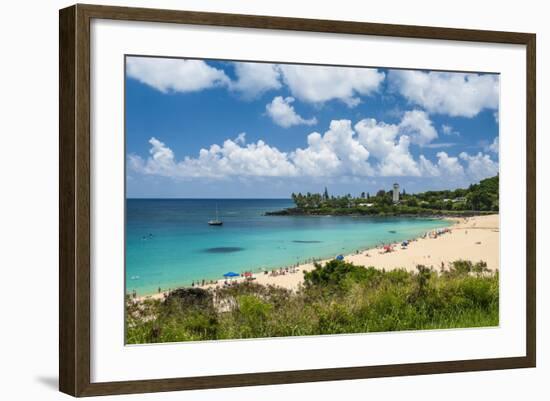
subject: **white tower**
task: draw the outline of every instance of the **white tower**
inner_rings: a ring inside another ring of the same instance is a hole
[[[393,203],[398,203],[399,201],[399,185],[398,183],[394,183],[393,186]]]

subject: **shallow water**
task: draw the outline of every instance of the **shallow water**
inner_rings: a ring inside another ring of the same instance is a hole
[[[139,294],[155,293],[159,287],[164,289],[187,285],[202,279],[221,279],[224,273],[232,271],[239,272],[288,266],[314,258],[326,258],[385,243],[399,241],[416,237],[431,229],[449,226],[447,221],[432,219],[406,218],[383,218],[340,216],[264,216],[265,212],[291,207],[292,201],[277,199],[220,199],[216,200],[182,199],[159,200],[129,199],[127,203],[126,218],[126,286],[128,294],[134,290]],[[215,217],[216,206],[224,226],[208,226],[207,221]]]

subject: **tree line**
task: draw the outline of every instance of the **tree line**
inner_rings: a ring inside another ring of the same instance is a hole
[[[291,198],[295,205],[294,213],[322,214],[327,213],[348,213],[352,211],[362,214],[378,214],[389,213],[397,214],[401,213],[414,214],[432,212],[465,212],[469,211],[480,212],[497,212],[499,208],[499,176],[497,175],[471,185],[467,188],[460,188],[452,190],[428,191],[417,193],[407,193],[403,188],[398,204],[393,203],[393,190],[380,189],[373,196],[368,192],[363,192],[356,196],[349,194],[336,196],[330,195],[326,187],[322,193],[292,193]]]

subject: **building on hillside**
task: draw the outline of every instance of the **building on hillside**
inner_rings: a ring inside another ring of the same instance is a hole
[[[392,196],[393,203],[399,203],[399,185],[400,184],[397,183],[393,184],[393,198]]]
[[[398,183],[394,183],[393,186],[393,199],[392,199],[394,204],[399,203],[399,195],[400,197],[399,189],[399,185]]]

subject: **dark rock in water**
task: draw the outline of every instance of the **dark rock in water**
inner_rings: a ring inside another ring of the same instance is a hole
[[[209,253],[232,253],[242,251],[245,249],[241,247],[212,247],[214,248],[210,248],[204,249],[204,252]]]
[[[208,291],[204,289],[198,288],[179,288],[169,293],[166,299],[166,303],[174,303],[179,305],[183,307],[189,307],[193,306],[200,307],[209,307],[213,305],[213,301],[212,294]]]
[[[387,232],[394,234],[397,232],[394,230],[391,230]]]
[[[299,208],[288,208],[286,209],[273,211],[269,211],[265,212],[266,217],[267,216],[294,216],[292,215],[298,216],[305,215],[309,214],[304,210]]]
[[[317,243],[322,243],[322,241],[314,240],[294,240],[291,242],[298,243],[310,244]]]

